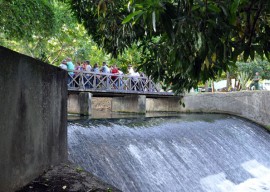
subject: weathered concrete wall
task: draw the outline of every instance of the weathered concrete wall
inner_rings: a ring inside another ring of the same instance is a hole
[[[177,112],[181,111],[180,98],[178,97],[171,97],[169,98],[147,98],[146,101],[146,111],[149,112]]]
[[[67,125],[66,106],[67,96],[66,73],[62,70],[26,56],[11,51],[0,46],[0,63],[1,67],[0,74],[0,165],[0,191],[3,192],[13,191],[19,187],[27,183],[36,177],[51,165],[57,164],[67,158]]]
[[[146,96],[144,95],[131,95],[133,96],[116,97],[112,98],[112,111],[115,112],[122,112],[139,113],[145,113],[146,111]]]
[[[112,98],[110,97],[92,97],[92,111],[97,111],[95,110],[102,111],[111,111],[111,106]]]
[[[87,92],[83,92],[77,93],[79,92],[75,92],[73,93],[69,93],[68,98],[68,113],[72,114],[85,115],[91,115],[92,111],[92,103],[91,105],[92,99],[92,94]]]
[[[185,104],[185,108],[181,108],[181,112],[209,112],[226,113],[235,115],[243,117],[251,120],[265,126],[270,127],[270,91],[244,91],[242,92],[216,93],[208,93],[192,95],[186,95],[183,100]]]
[[[90,115],[98,111],[119,112],[134,113],[157,112],[177,112],[181,111],[180,97],[159,98],[147,98],[142,95],[138,95],[119,97],[82,97],[81,94],[89,94],[87,93],[70,92],[68,99],[68,113],[72,114],[85,115]]]

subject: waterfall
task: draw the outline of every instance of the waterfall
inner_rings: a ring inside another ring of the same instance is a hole
[[[237,117],[227,115],[203,114],[191,114],[189,115],[180,115],[173,117],[143,118],[110,119],[96,120],[79,120],[70,122],[68,128],[69,159],[108,183],[126,192],[134,192],[138,191],[147,192],[175,192],[184,191],[189,192],[206,191],[217,192],[240,191],[270,191],[270,134],[261,127],[253,123]]]

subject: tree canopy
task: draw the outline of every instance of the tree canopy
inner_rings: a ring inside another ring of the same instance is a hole
[[[42,0],[0,0],[0,26],[1,32],[5,34],[7,38],[18,39],[32,40],[34,36],[47,36],[53,33],[55,28],[54,29],[55,20],[54,13],[51,5],[48,1]]]
[[[105,61],[110,64],[117,63],[120,68],[125,71],[128,62],[136,66],[140,57],[140,52],[134,44],[119,57],[117,59],[113,58],[95,43],[92,39],[91,35],[89,36],[84,28],[73,15],[67,4],[59,0],[42,1],[34,0],[24,1],[26,0],[17,1],[19,0],[10,1],[4,0],[0,2],[1,8],[0,13],[0,26],[2,30],[0,32],[0,45],[44,61],[54,65],[59,65],[64,58],[70,57],[75,61],[91,60],[91,64],[98,63]],[[17,14],[13,14],[14,11]]]
[[[270,0],[119,0],[115,1],[109,0],[1,0],[0,21],[0,43],[3,45],[53,64],[58,63],[64,56],[70,56],[77,60],[89,59],[89,57],[96,62],[107,61],[110,53],[114,58],[110,61],[120,63],[123,68],[130,62],[134,64],[139,63],[139,69],[163,85],[171,88],[176,92],[181,92],[197,86],[198,82],[204,82],[209,79],[214,79],[230,69],[235,69],[236,61],[240,59],[245,62],[254,59],[257,54],[261,60],[270,59]],[[76,18],[74,18],[67,6],[68,5]],[[103,50],[107,51],[106,55]]]
[[[92,36],[94,41],[108,52],[116,56],[120,54],[134,43],[144,51],[141,57],[141,68],[145,70],[147,74],[152,76],[155,80],[162,81],[163,85],[170,86],[175,92],[181,92],[196,86],[199,81],[205,81],[210,78],[214,78],[223,72],[228,70],[230,66],[234,66],[239,56],[242,55],[245,61],[249,58],[254,60],[255,54],[260,55],[262,59],[270,57],[270,2],[267,0],[120,0],[116,1],[110,0],[66,0],[78,19]]]

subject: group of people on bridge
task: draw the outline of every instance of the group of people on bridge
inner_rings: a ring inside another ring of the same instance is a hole
[[[71,58],[65,58],[59,66],[61,68],[68,71],[68,88],[70,89],[74,88],[93,89],[116,89],[121,90],[144,91],[154,91],[154,84],[142,73],[136,72],[130,64],[128,66],[128,73],[124,74],[114,63],[110,68],[105,61],[104,63],[103,61],[101,69],[96,62],[93,66],[90,65],[90,61],[86,60],[82,62],[78,62],[74,65]],[[149,89],[151,86],[151,90]]]

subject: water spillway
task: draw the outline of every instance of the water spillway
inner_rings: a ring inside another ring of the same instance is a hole
[[[182,115],[172,117],[147,118],[92,120],[82,120],[70,122],[68,127],[69,159],[109,183],[126,192],[140,191],[144,192],[185,191],[215,191],[219,192],[236,191],[270,191],[270,134],[261,127],[246,120],[226,115],[200,114]]]

